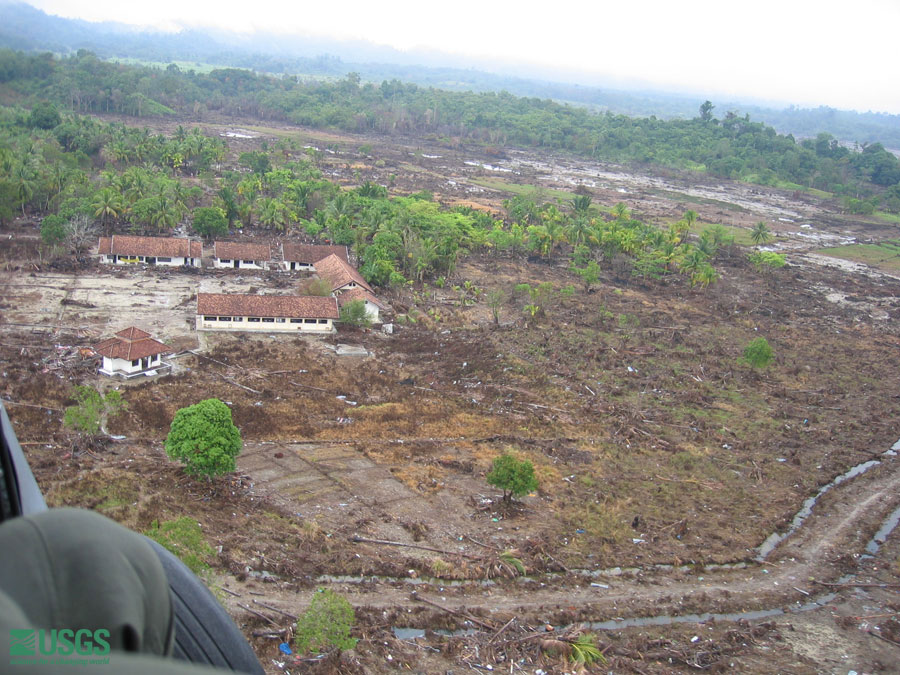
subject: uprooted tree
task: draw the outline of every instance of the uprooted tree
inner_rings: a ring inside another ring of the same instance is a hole
[[[509,504],[514,497],[519,497],[538,489],[538,483],[532,463],[527,460],[520,460],[509,453],[504,453],[493,460],[492,469],[485,475],[488,483],[503,490],[503,501]]]
[[[205,400],[177,411],[173,419],[165,444],[166,453],[171,458],[181,461],[185,466],[185,472],[194,477],[206,476],[210,477],[232,472],[236,467],[235,459],[242,447],[240,432],[232,421],[231,410],[221,400],[213,398]]]

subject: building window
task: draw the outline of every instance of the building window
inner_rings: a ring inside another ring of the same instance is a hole
[[[272,317],[264,317],[263,316],[262,321],[268,323],[272,323],[274,322],[274,318]]]
[[[222,264],[230,264],[232,260],[228,259],[221,259],[218,261]]]
[[[169,263],[173,260],[172,259],[171,257],[157,257],[157,262],[162,262]]]
[[[303,323],[302,322],[303,320],[302,319],[292,318],[290,319],[290,323],[295,324]]]
[[[249,317],[248,320],[250,322],[260,322],[260,318],[256,317]]]
[[[316,323],[316,320],[314,319],[304,319],[304,323],[308,324],[312,324]]]
[[[243,322],[243,317],[233,317],[233,322]]]
[[[285,318],[276,318],[276,323],[284,323],[286,322]]]
[[[135,367],[139,366],[140,362],[140,359],[136,359],[131,361],[131,365],[134,367]]]
[[[213,316],[204,316],[204,321],[214,321],[218,318],[217,317]]]
[[[329,321],[326,319],[319,319],[318,322],[320,324],[327,324]]]
[[[219,322],[220,321],[231,321],[232,319],[232,317],[223,317],[222,316],[218,317]]]

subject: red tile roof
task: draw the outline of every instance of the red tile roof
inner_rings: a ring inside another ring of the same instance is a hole
[[[380,310],[385,310],[386,306],[378,300],[378,298],[372,293],[362,288],[355,288],[343,292],[337,296],[339,305],[342,307],[348,303],[355,300],[367,300],[376,305]]]
[[[119,235],[114,235],[110,237],[103,237],[99,238],[98,253],[102,255],[167,257],[202,258],[202,243],[185,238],[150,237]]]
[[[368,284],[353,266],[333,254],[315,263],[316,274],[322,279],[328,281],[331,285],[333,291],[338,289],[352,282],[373,293],[372,289]]]
[[[265,244],[240,243],[236,242],[224,242],[216,241],[214,245],[214,257],[219,259],[257,261],[265,262],[271,260],[271,251],[269,245]]]
[[[149,333],[133,326],[114,334],[124,340],[141,340],[152,337]]]
[[[284,260],[288,262],[297,262],[310,264],[314,264],[332,254],[336,255],[344,261],[349,262],[347,247],[343,246],[319,245],[306,245],[290,243],[285,243],[283,246]]]
[[[115,337],[105,340],[94,346],[94,350],[102,356],[115,359],[134,360],[165,353],[170,353],[171,349],[164,344],[154,339],[150,338],[150,334],[135,327],[131,327],[117,333]]]
[[[339,319],[339,314],[336,298],[332,297],[305,296],[264,295],[213,294],[199,293],[197,300],[197,313],[201,315],[256,317],[273,317]]]

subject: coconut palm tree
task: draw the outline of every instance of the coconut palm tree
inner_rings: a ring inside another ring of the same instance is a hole
[[[764,221],[760,221],[755,224],[750,233],[750,237],[754,244],[758,245],[767,243],[772,237],[770,230]]]

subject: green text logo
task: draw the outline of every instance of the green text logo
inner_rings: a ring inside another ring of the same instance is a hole
[[[32,629],[12,629],[10,632],[10,656],[32,656],[35,652],[35,639],[36,631]]]
[[[111,634],[105,629],[98,629],[93,631],[86,629],[75,630],[71,629],[11,629],[9,633],[10,637],[10,656],[68,656],[75,655],[84,656],[105,655],[109,654],[110,648],[108,640]]]

